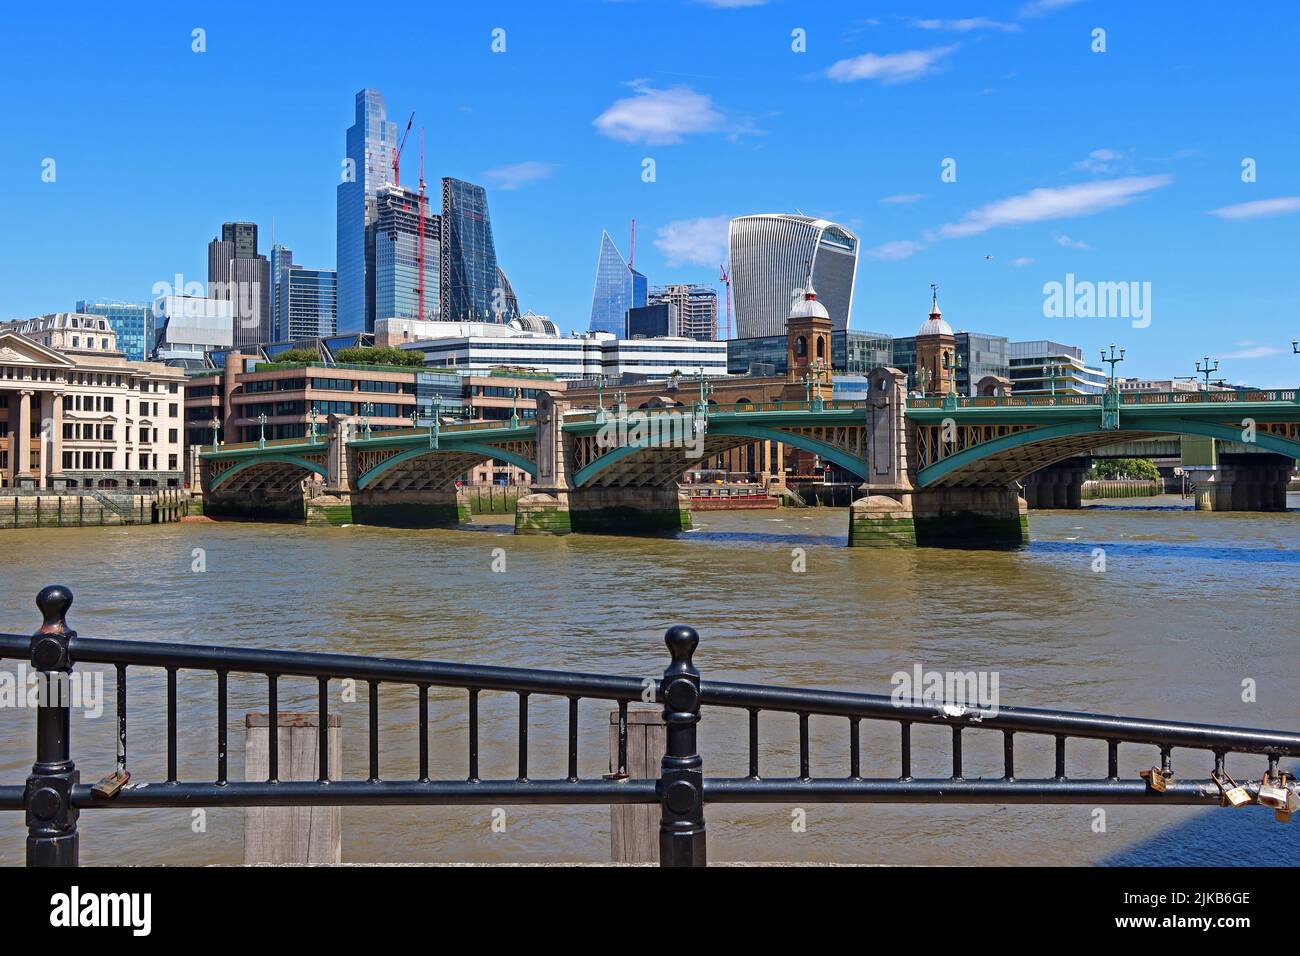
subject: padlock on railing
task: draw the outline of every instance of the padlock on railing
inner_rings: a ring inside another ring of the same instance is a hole
[[[1173,781],[1174,777],[1172,770],[1167,770],[1157,767],[1153,767],[1149,770],[1140,771],[1140,775],[1146,782],[1150,790],[1157,792],[1166,792],[1169,783]]]
[[[131,779],[130,772],[120,766],[119,769],[98,781],[91,788],[92,795],[98,798],[107,799],[114,797]]]
[[[1257,793],[1256,800],[1260,805],[1283,811],[1288,809],[1290,792],[1286,785],[1286,772],[1279,772],[1278,782],[1270,782],[1269,773],[1265,772]]]
[[[1236,782],[1225,769],[1221,772],[1216,770],[1211,773],[1211,778],[1218,787],[1221,794],[1221,806],[1238,807],[1252,803],[1252,799],[1248,790]],[[1224,784],[1225,779],[1230,786]]]
[[[1288,785],[1288,799],[1286,809],[1275,809],[1275,817],[1279,822],[1286,823],[1290,822],[1291,815],[1300,810],[1300,787],[1293,778]]]

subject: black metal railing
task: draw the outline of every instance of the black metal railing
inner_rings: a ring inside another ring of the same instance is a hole
[[[77,664],[107,664],[116,668],[117,772],[127,780],[127,677],[130,668],[162,668],[166,674],[167,769],[165,781],[112,786],[82,784],[72,757],[69,696],[44,694],[38,701],[36,759],[25,785],[0,786],[0,810],[26,811],[28,865],[77,865],[79,814],[82,809],[167,807],[538,804],[660,804],[660,864],[699,867],[705,863],[705,802],[758,803],[981,803],[1216,804],[1224,801],[1221,781],[1228,754],[1263,755],[1274,781],[1282,758],[1300,756],[1300,734],[1023,708],[1003,708],[993,713],[924,704],[900,704],[887,696],[702,681],[693,661],[699,637],[689,626],[670,627],[664,637],[672,659],[660,680],[452,663],[157,642],[80,638],[65,622],[73,597],[66,586],[50,586],[36,597],[44,621],[35,635],[0,634],[0,659],[28,660],[43,682],[64,680]],[[229,675],[256,674],[266,679],[268,741],[278,741],[279,680],[286,677],[316,679],[320,738],[317,781],[279,781],[278,746],[270,746],[266,781],[231,781],[227,773]],[[180,780],[177,749],[177,675],[180,670],[214,673],[217,687],[216,781]],[[340,780],[331,776],[328,741],[330,681],[350,679],[368,685],[368,772],[366,780]],[[418,696],[418,777],[389,781],[380,777],[379,687],[391,684],[413,686]],[[463,780],[430,777],[429,692],[432,687],[461,689],[466,692],[468,776]],[[479,776],[479,696],[486,691],[513,693],[518,701],[518,758],[515,778],[493,779]],[[748,775],[705,778],[696,732],[703,707],[740,710],[748,717]],[[535,695],[568,699],[567,775],[558,779],[532,779],[529,774],[529,698]],[[578,712],[581,700],[613,701],[619,714],[616,770],[598,778],[579,776]],[[658,778],[634,779],[628,775],[628,704],[652,698],[666,722],[666,747]],[[760,775],[760,716],[766,712],[798,717],[799,776],[769,779]],[[844,718],[848,732],[849,774],[832,778],[813,775],[809,718]],[[899,734],[898,774],[864,778],[861,765],[861,721],[894,722]],[[912,728],[938,724],[951,728],[951,774],[941,778],[915,778],[912,773]],[[999,779],[963,777],[963,734],[1002,734],[1003,774]],[[1049,736],[1055,743],[1055,773],[1051,778],[1021,779],[1016,776],[1016,735]],[[1103,779],[1076,779],[1067,775],[1067,744],[1076,739],[1106,741],[1108,773]],[[1176,748],[1208,752],[1215,758],[1211,778],[1185,780],[1174,777],[1171,753]],[[1145,779],[1119,776],[1120,745],[1154,748],[1159,760]]]

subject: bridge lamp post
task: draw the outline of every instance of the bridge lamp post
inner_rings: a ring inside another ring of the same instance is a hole
[[[258,419],[260,432],[259,433],[259,448],[264,448],[266,440],[265,437],[265,425],[267,421],[267,417],[265,413],[260,413]]]
[[[310,432],[310,440],[313,445],[318,441],[318,429],[320,414],[317,409],[313,408],[308,416],[308,420]]]
[[[1125,349],[1121,347],[1116,357],[1115,346],[1111,344],[1109,357],[1105,350],[1101,350],[1101,360],[1110,365],[1110,371],[1107,390],[1103,398],[1103,429],[1116,431],[1119,427],[1119,394],[1115,366],[1124,360],[1125,354]]]
[[[212,451],[216,453],[218,446],[218,434],[221,422],[215,412],[210,422],[213,433]]]
[[[1048,377],[1049,382],[1050,396],[1052,405],[1056,405],[1056,379],[1059,372],[1065,366],[1053,360],[1046,362],[1044,367]]]
[[[607,383],[607,377],[603,374],[596,375],[596,384],[598,395],[598,414],[603,418],[604,407],[603,404],[603,392],[604,388]]]
[[[513,391],[512,400],[511,428],[518,427],[519,423],[518,408],[518,401],[520,397],[521,391],[520,387],[515,387]]]
[[[433,402],[434,410],[429,432],[429,448],[439,448],[440,438],[440,423],[442,408],[442,394],[435,394]]]
[[[1210,357],[1205,356],[1202,362],[1196,362],[1196,371],[1204,376],[1205,380],[1204,390],[1208,397],[1210,382],[1210,377],[1212,373],[1218,370],[1219,366],[1218,360],[1214,360],[1212,367]]]
[[[916,370],[915,376],[916,382],[923,398],[926,394],[926,388],[929,382],[929,374],[927,366],[922,366]]]
[[[949,392],[944,403],[945,408],[957,408],[956,372],[963,364],[958,356],[945,352],[943,362],[943,368],[948,373],[949,385]]]
[[[1115,345],[1109,345],[1110,353],[1108,357],[1106,350],[1101,350],[1101,361],[1110,365],[1109,384],[1109,388],[1113,390],[1117,390],[1117,381],[1115,371],[1115,366],[1124,360],[1126,349],[1122,348],[1119,349],[1118,357],[1116,358]]]
[[[375,405],[371,402],[366,402],[361,404],[361,423],[367,440],[371,439],[372,430],[369,416],[373,415]]]

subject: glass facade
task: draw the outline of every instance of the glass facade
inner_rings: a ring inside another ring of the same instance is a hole
[[[287,273],[286,332],[285,339],[292,340],[329,336],[335,333],[336,311],[336,275],[334,270],[318,270],[295,267]]]
[[[453,178],[442,178],[441,262],[441,318],[446,321],[506,322],[515,316],[508,315],[507,290],[501,285],[485,191],[483,187]]]
[[[831,333],[831,359],[833,371],[840,374],[864,375],[874,368],[891,364],[892,353],[890,337],[882,333],[842,330]],[[760,374],[784,375],[788,373],[787,338],[785,334],[728,340],[728,373],[733,375]]]
[[[1012,380],[1014,394],[1099,394],[1105,391],[1108,379],[1106,371],[1086,366],[1081,348],[1045,340],[1009,343],[1009,376]]]
[[[377,218],[377,194],[379,187],[391,179],[392,150],[397,146],[396,124],[388,121],[384,98],[378,91],[366,89],[356,93],[355,124],[347,130],[343,179],[336,191],[337,329],[343,332],[371,332],[374,324],[374,224]]]
[[[424,314],[420,315],[419,293],[420,283],[419,245],[420,225],[419,207],[421,199],[417,192],[392,185],[381,188],[378,197],[378,215],[375,249],[375,314],[378,319],[409,317],[437,320],[440,314],[440,217],[429,212],[426,196],[424,226],[425,243],[424,258]]]
[[[1007,378],[1010,374],[1008,351],[1008,340],[1004,337],[992,336],[975,333],[957,332],[955,336],[959,361],[956,379],[957,390],[961,394],[970,396],[975,394],[977,385],[985,376],[992,375]]]
[[[626,314],[629,309],[639,307],[636,298],[637,277],[640,277],[641,300],[640,305],[644,305],[647,288],[643,276],[631,269],[621,255],[607,231],[602,231],[589,325],[590,331],[602,331],[621,337],[625,334]]]
[[[143,304],[79,300],[76,304],[76,312],[105,317],[116,334],[117,347],[129,359],[135,361],[145,361],[151,351],[154,337],[153,312],[151,305]]]
[[[426,426],[432,423],[435,405],[435,397],[441,397],[441,413],[444,418],[463,416],[464,394],[463,379],[459,373],[447,371],[431,371],[416,372],[415,391],[418,417],[417,426]]]

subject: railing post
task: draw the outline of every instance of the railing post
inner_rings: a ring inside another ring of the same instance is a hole
[[[665,642],[673,659],[664,672],[661,688],[667,739],[658,788],[661,806],[660,841],[660,866],[665,867],[701,867],[706,865],[705,822],[703,808],[703,770],[697,744],[697,725],[700,719],[700,676],[692,661],[692,656],[699,643],[698,633],[690,627],[676,625],[665,633]]]
[[[78,866],[77,808],[72,805],[72,788],[81,781],[71,757],[70,732],[71,700],[68,683],[72,667],[68,645],[77,632],[68,629],[65,617],[74,597],[68,587],[53,585],[45,588],[37,595],[36,602],[43,615],[43,624],[31,639],[30,657],[40,682],[37,712],[37,753],[31,776],[27,779],[24,800],[28,833],[26,844],[26,862],[28,866]]]

